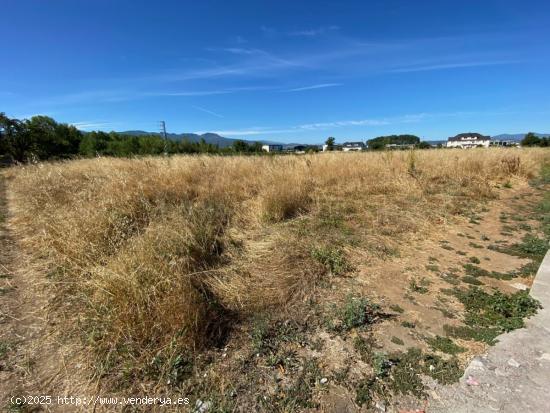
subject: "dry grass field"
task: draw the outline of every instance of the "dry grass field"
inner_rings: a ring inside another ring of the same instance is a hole
[[[164,158],[118,159],[104,158],[12,167],[2,174],[7,187],[7,226],[18,247],[20,273],[31,274],[47,297],[42,310],[49,324],[46,329],[70,362],[78,360],[81,370],[65,369],[50,383],[86,383],[83,388],[104,394],[183,394],[204,401],[210,411],[365,411],[379,402],[407,405],[423,399],[426,378],[448,383],[458,378],[466,361],[492,343],[499,333],[521,326],[522,318],[536,312],[536,305],[516,284],[528,286],[545,247],[550,199],[542,199],[549,186],[540,169],[550,163],[550,151],[542,149],[490,149],[406,151],[371,153],[332,153],[298,156],[251,157],[179,156]]]

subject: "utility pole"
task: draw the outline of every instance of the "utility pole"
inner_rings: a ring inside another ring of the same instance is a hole
[[[167,137],[165,121],[160,121],[160,131],[163,137],[164,141],[164,155],[167,156]]]

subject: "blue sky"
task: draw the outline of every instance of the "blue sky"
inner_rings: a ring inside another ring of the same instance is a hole
[[[445,139],[460,132],[475,131],[488,134],[550,131],[550,1],[489,0],[435,1],[386,0],[368,1],[251,1],[33,0],[3,0],[1,9],[0,110],[11,116],[22,118],[43,113],[86,130],[157,130],[159,120],[165,120],[169,132],[217,132],[226,137],[294,142],[318,143],[333,135],[338,141],[368,139],[384,134],[412,133],[428,140]]]

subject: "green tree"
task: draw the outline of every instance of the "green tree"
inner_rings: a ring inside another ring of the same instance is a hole
[[[232,148],[234,152],[241,153],[249,152],[249,146],[245,141],[241,140],[237,140],[233,142]]]
[[[537,146],[541,143],[541,139],[538,136],[531,132],[530,132],[525,135],[525,136],[521,142],[522,147],[523,146]]]
[[[368,147],[373,150],[380,150],[385,148],[387,144],[410,145],[416,145],[420,143],[420,138],[414,135],[409,135],[396,135],[382,136],[372,139],[368,141]]]
[[[22,162],[26,160],[31,152],[32,146],[28,138],[28,132],[25,123],[18,120],[8,118],[4,113],[0,113],[0,156],[9,158],[11,160]]]
[[[334,150],[335,142],[335,138],[333,137],[328,137],[325,143],[327,145],[327,149],[328,151],[332,151]]]

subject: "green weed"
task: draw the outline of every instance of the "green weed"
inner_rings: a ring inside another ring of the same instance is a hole
[[[466,351],[463,347],[459,346],[453,342],[450,338],[446,337],[436,336],[437,337],[426,339],[427,343],[435,350],[440,351],[444,353],[453,355]]]
[[[399,345],[404,345],[404,341],[401,339],[395,336],[392,336],[391,341],[393,343]]]
[[[467,275],[463,277],[462,276],[462,281],[465,283],[473,285],[483,285],[484,283],[479,280],[475,277]]]
[[[328,247],[320,247],[313,249],[312,253],[312,257],[323,265],[334,275],[341,275],[353,269],[347,260],[345,255],[342,250]]]
[[[454,289],[454,294],[462,303],[466,309],[465,322],[466,326],[455,327],[446,326],[446,332],[452,336],[470,340],[483,341],[489,344],[494,344],[494,340],[498,335],[524,326],[524,318],[534,315],[541,306],[538,301],[529,296],[528,291],[520,291],[513,294],[506,294],[499,291],[488,293],[476,287],[471,287],[467,290]]]

